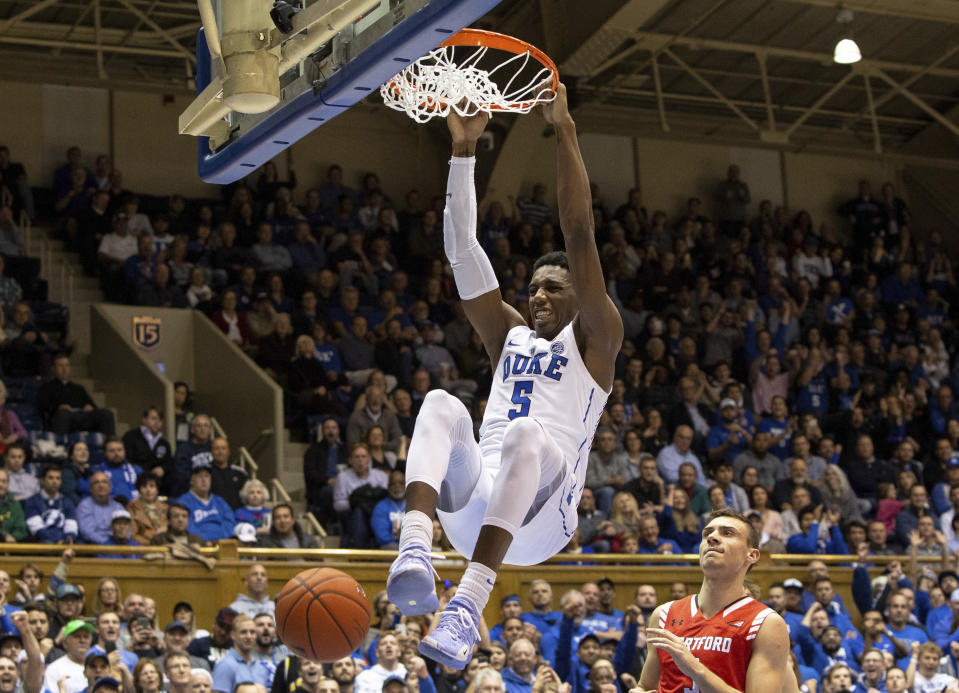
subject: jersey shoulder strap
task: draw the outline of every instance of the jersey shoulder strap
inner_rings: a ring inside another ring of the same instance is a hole
[[[747,632],[746,639],[748,641],[754,640],[757,636],[760,628],[767,617],[775,611],[771,608],[767,607],[758,612],[754,618]]]
[[[660,606],[659,621],[658,628],[665,628],[668,621],[669,612],[675,602],[671,601],[665,603]]]

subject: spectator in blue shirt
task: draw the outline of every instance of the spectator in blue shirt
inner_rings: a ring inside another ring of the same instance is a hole
[[[224,499],[210,492],[212,478],[209,466],[204,465],[193,468],[190,480],[190,490],[177,500],[190,510],[189,532],[199,535],[206,541],[216,541],[232,537],[236,522],[233,511]],[[227,693],[233,693],[231,688]]]
[[[105,543],[114,546],[137,546],[140,544],[131,538],[132,528],[132,523],[130,513],[123,509],[115,510],[112,515],[110,523],[110,535]],[[97,557],[117,559],[132,559],[139,558],[139,554],[105,554]]]
[[[928,636],[922,628],[909,624],[910,613],[908,597],[900,592],[896,592],[887,600],[888,628],[890,633],[911,648],[913,642],[920,644],[929,641]],[[897,659],[897,665],[904,670],[909,666],[910,654]]]
[[[646,516],[641,520],[639,529],[640,539],[638,553],[657,553],[661,554],[676,553],[678,550],[674,543],[660,538],[659,533],[659,524],[655,517],[651,516]]]
[[[920,302],[923,298],[922,291],[918,281],[913,275],[912,266],[908,261],[903,261],[897,268],[896,273],[885,278],[881,286],[881,293],[883,302],[888,308],[900,304],[904,304],[913,310],[917,310]]]
[[[124,505],[139,497],[139,493],[136,488],[136,479],[142,471],[140,467],[129,462],[126,458],[125,444],[118,438],[111,438],[106,442],[104,452],[105,458],[103,462],[94,467],[94,471],[103,471],[109,475],[112,487],[111,496],[116,499]]]
[[[937,436],[945,436],[948,421],[952,419],[959,419],[959,406],[954,400],[952,389],[947,383],[942,383],[936,391],[935,396],[929,399],[929,407],[930,427]]]
[[[799,389],[796,404],[796,411],[801,414],[808,413],[823,415],[827,413],[829,406],[829,391],[827,375],[824,369],[825,363],[821,350],[817,348],[811,348],[806,362],[796,382]]]
[[[510,646],[507,659],[508,667],[501,672],[506,693],[531,693],[535,673],[534,668],[536,661],[536,650],[533,644],[525,638],[519,638]]]
[[[862,675],[853,690],[853,693],[867,693],[872,689],[879,691],[885,690],[885,681],[886,673],[884,659],[881,651],[877,649],[871,649],[866,651],[862,654],[861,661]]]
[[[311,232],[309,223],[305,221],[298,221],[295,228],[295,241],[288,246],[288,250],[291,257],[294,269],[312,282],[316,280],[320,271],[326,266],[327,258],[322,246],[316,241]]]
[[[542,634],[548,629],[557,625],[562,617],[562,612],[552,610],[552,592],[550,583],[544,579],[535,579],[530,583],[529,594],[529,600],[533,607],[532,611],[521,613],[521,619],[526,623],[532,623]]]
[[[738,404],[731,398],[725,398],[720,403],[720,420],[717,425],[710,429],[706,442],[710,464],[715,464],[724,459],[730,462],[738,455],[745,450],[752,440],[752,434],[737,421],[738,415]]]
[[[800,510],[799,519],[801,532],[789,538],[787,542],[787,552],[792,553],[811,554],[815,553],[834,554],[848,554],[849,551],[839,527],[840,512],[837,507],[826,511],[826,520],[829,524],[829,540],[820,541],[819,532],[819,523],[816,510],[811,507]]]
[[[855,316],[855,310],[853,302],[848,298],[844,297],[841,292],[840,283],[837,279],[829,279],[826,284],[826,290],[823,300],[825,307],[825,319],[827,323],[833,325],[851,327]]]
[[[25,500],[23,504],[27,527],[35,541],[43,543],[60,543],[66,540],[73,540],[77,539],[78,529],[74,503],[69,499],[64,497],[60,492],[62,477],[61,471],[57,465],[49,464],[42,469],[40,480],[41,491]]]
[[[490,639],[505,643],[502,637],[504,626],[507,620],[511,618],[520,618],[522,610],[521,601],[519,597],[513,593],[502,598],[500,605],[500,611],[503,620],[491,627],[489,631]]]
[[[103,471],[98,471],[91,475],[90,484],[91,495],[80,502],[76,509],[76,515],[81,538],[84,542],[92,544],[107,544],[111,533],[110,527],[112,518],[115,512],[124,510],[123,506],[112,498],[112,486],[109,474]]]
[[[211,466],[213,458],[211,450],[212,422],[207,414],[197,414],[190,424],[190,438],[177,444],[171,477],[167,482],[170,496],[181,495],[187,491],[190,483],[191,470],[199,466]]]
[[[258,683],[268,687],[272,683],[267,678],[267,669],[257,665],[258,661],[254,654],[256,642],[256,627],[252,618],[245,614],[239,614],[234,618],[232,627],[233,647],[216,664],[213,670],[213,690],[217,693],[234,693],[237,684],[248,682]]]
[[[806,613],[801,624],[791,636],[799,646],[803,662],[817,671],[822,672],[837,662],[841,662],[858,671],[856,657],[862,650],[861,640],[859,647],[849,646],[843,641],[842,634],[837,627],[830,625],[826,613],[821,604],[817,602]]]
[[[375,540],[380,549],[398,549],[398,541],[399,531],[405,511],[405,474],[401,471],[395,470],[390,472],[388,483],[388,496],[377,503],[374,507],[370,521]]]

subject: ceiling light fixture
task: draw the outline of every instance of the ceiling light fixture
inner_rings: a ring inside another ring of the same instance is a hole
[[[837,43],[834,49],[833,59],[835,63],[842,64],[852,64],[858,62],[863,58],[859,47],[855,41],[850,37],[850,32],[849,27],[854,17],[853,11],[843,7],[839,12],[836,20],[842,28],[841,33],[842,37]]]

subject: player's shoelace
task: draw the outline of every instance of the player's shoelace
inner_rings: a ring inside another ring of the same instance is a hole
[[[465,634],[471,636],[475,636],[477,631],[473,617],[469,610],[464,607],[458,607],[454,610],[448,608],[444,611],[444,615],[449,614],[449,618],[441,618],[440,622],[435,629],[437,631],[446,631],[453,639],[458,639]]]
[[[435,580],[440,580],[439,576],[432,563],[432,559],[443,559],[442,555],[432,553],[415,544],[399,554],[402,561],[398,561],[395,567],[398,571],[406,567],[407,562],[413,562],[423,564],[433,576]]]

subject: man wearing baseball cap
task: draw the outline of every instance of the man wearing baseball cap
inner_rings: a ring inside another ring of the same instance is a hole
[[[215,665],[232,648],[232,624],[237,615],[237,611],[225,606],[218,611],[209,635],[192,640],[187,649],[188,654],[207,660],[211,672]]]
[[[81,619],[70,620],[64,627],[62,645],[67,654],[48,665],[44,678],[44,690],[51,691],[59,691],[58,683],[63,677],[68,677],[65,682],[65,693],[78,693],[84,689],[86,685],[84,674],[86,656],[91,645],[95,627]]]
[[[184,624],[174,620],[164,627],[163,652],[186,652],[190,642],[189,632]],[[200,669],[210,672],[209,662],[205,658],[189,655],[191,669]],[[165,674],[164,665],[165,656],[157,656],[153,660],[161,674]]]
[[[69,583],[60,583],[54,592],[55,604],[55,611],[49,614],[50,618],[50,637],[55,637],[66,624],[79,617],[82,611],[84,598],[82,593],[76,585]],[[51,577],[51,581],[57,575],[55,574]]]
[[[107,676],[96,680],[92,687],[88,689],[88,693],[119,693],[120,687],[120,683],[117,679]]]
[[[206,541],[216,541],[232,537],[236,522],[233,510],[223,498],[211,493],[212,476],[209,464],[205,463],[192,467],[190,479],[190,490],[177,500],[190,510],[189,531],[200,536]]]
[[[709,463],[713,465],[723,459],[732,463],[736,456],[745,451],[752,440],[752,433],[741,425],[738,420],[739,407],[733,398],[725,398],[720,403],[720,415],[719,422],[710,429],[706,442]]]
[[[791,633],[796,633],[804,615],[802,608],[802,597],[804,589],[802,582],[795,578],[790,578],[782,582],[784,594],[785,612],[780,614],[785,621]]]
[[[107,543],[111,545],[124,546],[139,546],[138,542],[131,539],[132,520],[130,513],[126,510],[121,508],[111,513],[110,532],[110,536]],[[124,558],[136,558],[137,556],[133,554],[125,554]]]
[[[518,595],[514,594],[510,594],[502,598],[500,605],[500,609],[503,620],[499,623],[490,628],[489,635],[491,640],[495,640],[500,642],[504,642],[502,636],[503,628],[505,621],[509,618],[520,618],[522,613],[522,608],[521,601]]]
[[[92,689],[97,681],[111,675],[111,668],[108,655],[94,646],[86,656],[84,664],[84,677],[87,683],[87,687],[83,693],[89,693]]]

